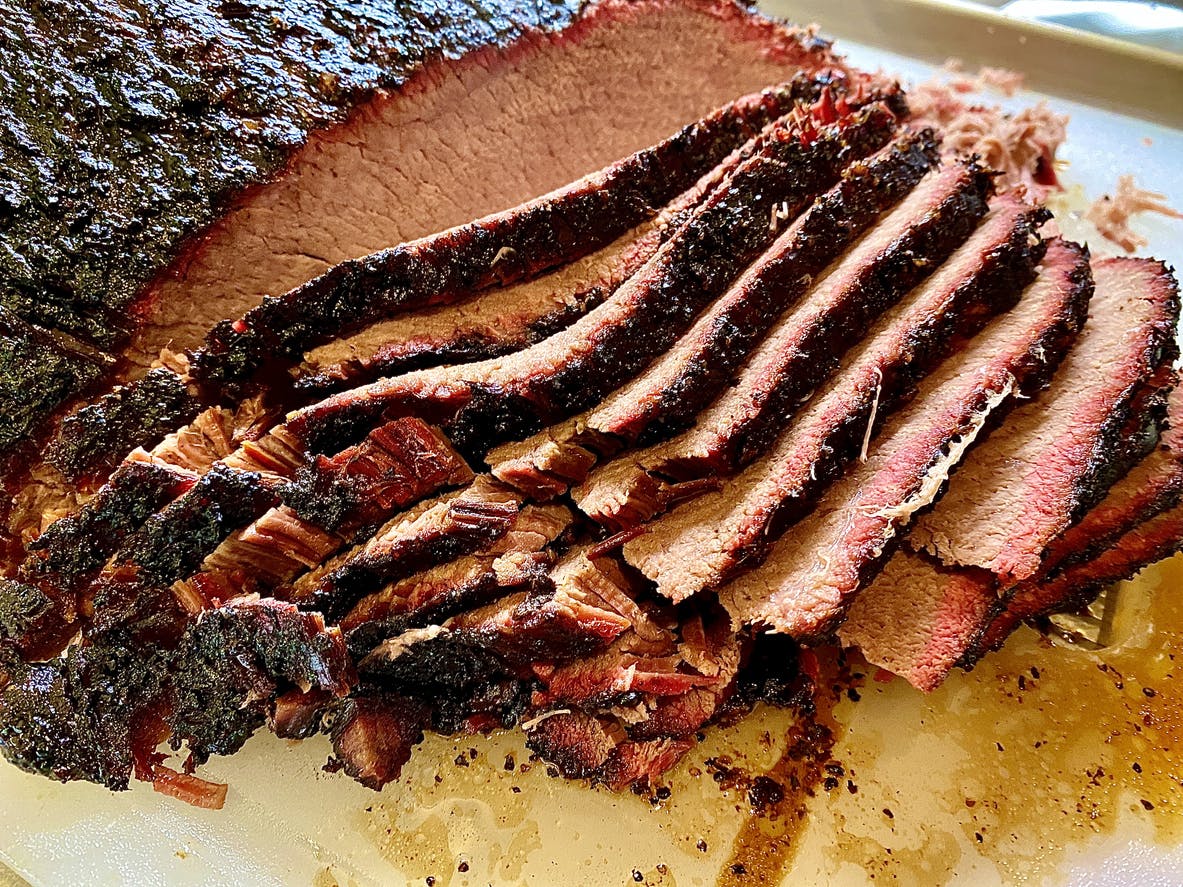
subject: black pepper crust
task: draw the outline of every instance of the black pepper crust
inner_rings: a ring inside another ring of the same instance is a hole
[[[183,251],[189,239],[220,217],[235,194],[276,174],[310,132],[340,120],[378,87],[398,87],[429,58],[506,44],[529,29],[555,30],[572,22],[582,5],[568,0],[397,1],[335,0],[327,4],[286,4],[268,0],[169,0],[160,3],[143,0],[48,0],[33,4],[2,0],[0,9],[0,106],[8,111],[0,128],[0,307],[25,322],[57,331],[106,352],[118,348],[137,323],[132,309],[147,284]],[[61,403],[97,385],[107,366],[69,348],[38,355],[41,332],[5,322],[0,337],[0,455],[16,450]]]

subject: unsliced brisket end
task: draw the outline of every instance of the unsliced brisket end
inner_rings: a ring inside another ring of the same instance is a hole
[[[925,555],[898,549],[878,576],[857,594],[838,633],[843,645],[858,647],[869,662],[904,678],[913,686],[927,693],[937,688],[960,661],[988,619],[997,600],[997,583],[992,573],[977,568],[945,567]]]
[[[495,475],[531,494],[563,492],[568,485],[582,481],[595,458],[593,449],[610,450],[643,436],[664,435],[689,420],[720,387],[767,328],[787,308],[791,308],[819,272],[893,204],[909,192],[932,165],[936,146],[924,135],[903,138],[867,160],[856,162],[844,172],[840,182],[815,202],[732,287],[730,291],[703,314],[685,337],[637,379],[621,388],[590,413],[561,426],[548,429],[523,442],[503,445],[488,456]],[[817,325],[835,339],[856,334],[856,317],[843,324]],[[874,311],[875,299],[866,299],[866,314]]]
[[[987,306],[1006,307],[1030,278],[1043,246],[1031,237],[1043,214],[1011,198],[996,200],[994,213],[950,258],[948,254],[967,234],[960,226],[937,227],[934,245],[918,252],[929,261],[910,268],[919,244],[909,235],[914,225],[922,239],[943,216],[917,193],[892,214],[901,214],[912,200],[920,202],[918,220],[895,219],[893,232],[884,221],[882,242],[878,230],[844,262],[822,280],[804,310],[783,322],[755,352],[736,385],[700,417],[694,429],[666,443],[605,466],[573,493],[582,510],[610,526],[623,526],[662,511],[670,504],[704,491],[701,480],[734,472],[767,450],[775,438],[839,359],[822,347],[834,336],[825,314],[827,307],[903,293],[934,265],[941,264],[916,300],[929,299],[934,307],[931,316],[917,315],[920,331],[926,323],[944,323],[945,338],[958,334],[958,317],[967,332],[991,312]],[[980,181],[974,167],[952,166],[929,181],[930,199],[949,194],[943,189]],[[868,381],[848,378],[837,388],[861,386],[859,396],[848,404],[839,425],[849,437],[857,432],[849,409],[868,411],[874,401],[866,399]],[[907,394],[906,384],[898,393],[888,366],[883,365],[873,387],[885,412],[894,398]],[[927,333],[928,348],[938,348],[943,337],[936,330]],[[910,361],[910,346],[894,342],[895,355]],[[847,458],[831,441],[829,457]],[[815,470],[810,480],[816,482],[823,471]],[[801,464],[810,466],[824,453]]]
[[[865,447],[876,425],[913,391],[916,384],[961,338],[974,332],[992,315],[1014,303],[1044,248],[1033,234],[1044,213],[1013,198],[1004,197],[982,227],[932,277],[885,316],[825,389],[801,410],[769,454],[711,493],[686,503],[647,526],[648,532],[625,545],[625,558],[657,583],[660,592],[676,599],[719,584],[742,569],[761,562],[770,545],[788,525],[808,512],[828,483]],[[623,503],[661,504],[661,497],[635,495],[636,483]]]
[[[374,255],[344,262],[280,298],[267,298],[237,321],[216,324],[192,358],[192,377],[206,386],[227,387],[245,380],[270,360],[298,358],[307,348],[398,311],[448,302],[495,284],[509,284],[581,257],[608,244],[655,213],[772,120],[784,113],[798,100],[815,98],[820,85],[804,74],[788,85],[736,100],[659,143],[558,190],[523,205]]]
[[[1121,463],[1122,436],[1141,392],[1177,354],[1175,331],[1179,316],[1178,289],[1162,263],[1143,259],[1104,259],[1093,263],[1096,291],[1084,331],[1057,374],[1051,388],[1030,405],[1015,412],[963,467],[939,506],[918,521],[908,544],[932,553],[946,563],[976,566],[996,572],[1004,588],[1037,575],[1048,546],[1100,499],[1113,479],[1112,465]]]
[[[995,412],[1006,407],[1022,393],[1037,390],[1049,378],[1083,323],[1091,286],[1085,250],[1057,240],[1049,245],[1041,273],[1014,310],[996,320],[922,384],[913,403],[889,420],[866,457],[829,490],[814,512],[773,545],[764,564],[721,588],[720,598],[737,623],[765,625],[797,637],[819,637],[833,630],[860,588],[877,573],[898,535],[916,513],[935,501],[948,477]]]
[[[298,579],[290,589],[290,598],[306,609],[322,612],[331,621],[339,620],[363,597],[392,582],[462,556],[483,550],[513,529],[521,511],[522,497],[482,475],[468,488],[394,519],[364,544],[339,556]]]
[[[809,118],[771,128],[757,153],[735,170],[655,256],[607,301],[566,330],[526,350],[498,360],[413,373],[335,396],[295,414],[287,426],[314,451],[352,437],[384,413],[415,410],[422,416],[451,419],[447,430],[463,453],[482,453],[499,441],[585,408],[636,373],[672,343],[697,313],[776,238],[768,222],[776,206],[793,216],[834,181],[847,164],[878,149],[890,139],[896,119],[884,105],[876,103],[817,131]]]

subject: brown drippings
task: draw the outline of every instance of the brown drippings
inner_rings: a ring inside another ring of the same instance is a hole
[[[749,805],[748,814],[732,844],[730,856],[718,874],[719,887],[773,884],[789,871],[799,843],[799,832],[807,824],[810,804],[820,789],[832,790],[844,768],[832,759],[832,751],[844,729],[833,717],[834,706],[843,696],[846,687],[857,683],[846,667],[845,659],[831,649],[820,654],[813,713],[792,722],[782,755],[766,773],[755,775],[725,765],[717,759],[708,759],[715,781],[725,786],[744,789]]]
[[[763,707],[732,725],[707,728],[702,742],[664,781],[669,790],[646,798],[548,778],[542,765],[520,773],[527,756],[518,732],[483,739],[479,757],[466,768],[450,763],[473,745],[471,738],[428,738],[401,781],[379,797],[359,794],[359,824],[387,865],[416,884],[431,875],[440,887],[504,883],[659,883],[667,885],[826,883],[840,872],[844,883],[1053,883],[1066,879],[1070,867],[1097,863],[1136,837],[1164,850],[1183,844],[1183,790],[1177,750],[1183,733],[1183,688],[1174,669],[1183,657],[1183,559],[1151,569],[1123,589],[1109,649],[1089,653],[1024,629],[970,674],[954,673],[940,690],[926,697],[899,680],[884,682],[871,670],[822,656],[818,715],[803,720],[789,711]],[[519,765],[508,773],[507,756]]]

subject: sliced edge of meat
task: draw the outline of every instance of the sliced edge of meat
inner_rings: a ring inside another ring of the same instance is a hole
[[[1012,311],[994,321],[922,383],[911,404],[889,420],[869,450],[866,460],[855,465],[821,500],[814,512],[773,545],[765,563],[721,588],[720,597],[737,623],[761,625],[802,638],[822,637],[836,628],[853,597],[875,574],[914,515],[937,499],[949,476],[997,412],[1011,407],[1021,394],[1038,389],[1049,378],[1082,326],[1092,286],[1085,249],[1060,241],[1051,242],[1040,275]]]
[[[1031,277],[1045,246],[1033,234],[1044,213],[1012,197],[999,198],[995,213],[932,277],[885,316],[827,387],[800,410],[769,454],[714,490],[682,504],[645,527],[646,532],[624,545],[624,557],[657,584],[660,592],[677,600],[705,588],[715,587],[742,570],[758,564],[785,528],[809,512],[825,488],[861,450],[864,457],[872,434],[940,360],[999,311],[1012,306]]]
[[[1094,291],[1089,320],[1048,389],[1031,404],[1013,412],[994,435],[967,460],[939,505],[919,519],[909,538],[910,546],[937,556],[944,564],[982,567],[997,573],[1003,588],[1036,576],[1048,546],[1102,497],[1122,459],[1122,437],[1140,394],[1178,354],[1175,338],[1179,314],[1178,289],[1163,264],[1152,260],[1118,258],[1093,262]]]

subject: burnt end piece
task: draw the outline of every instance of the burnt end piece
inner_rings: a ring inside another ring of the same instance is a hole
[[[0,306],[0,396],[0,455],[7,456],[28,445],[41,424],[62,402],[87,390],[100,380],[114,363],[109,357],[63,335],[52,333],[26,323],[5,307]]]
[[[167,719],[174,748],[185,742],[197,763],[204,762],[212,754],[233,754],[265,720],[278,690],[291,687],[314,688],[342,697],[354,683],[352,666],[339,631],[325,628],[319,615],[301,613],[292,605],[266,599],[207,612],[188,630],[174,654],[169,686],[172,711]]]
[[[238,471],[217,463],[180,498],[149,518],[142,527],[122,544],[114,556],[115,562],[137,564],[146,579],[167,584],[192,574],[199,568],[203,559],[211,552],[235,529],[257,518],[268,508],[277,504],[277,496],[262,482],[259,473]]]
[[[280,298],[269,297],[238,321],[222,321],[211,330],[204,346],[192,355],[192,376],[204,385],[225,389],[246,380],[271,360],[296,360],[307,348],[402,309],[443,303],[496,283],[511,283],[592,252],[651,216],[769,122],[789,109],[799,97],[814,97],[820,86],[812,79],[801,75],[790,88],[769,89],[757,99],[744,98],[687,127],[665,141],[623,159],[593,179],[583,180],[546,199],[425,239],[341,264]]]
[[[465,498],[463,494],[444,508],[433,510],[410,526],[407,533],[398,533],[386,543],[380,537],[373,540],[366,549],[331,570],[309,590],[294,597],[302,608],[321,612],[331,621],[340,620],[364,596],[387,584],[431,567],[486,548],[511,530],[519,514],[519,503],[499,501],[480,501],[480,497]]]
[[[35,555],[26,561],[23,570],[28,575],[52,574],[57,582],[74,580],[100,568],[130,533],[137,529],[164,505],[189,489],[197,479],[191,473],[171,466],[146,462],[128,462],[117,471],[99,493],[76,513],[56,521],[27,546]]]
[[[16,666],[0,695],[0,751],[18,767],[63,781],[94,781],[114,790],[126,789],[133,769],[140,778],[150,778],[159,743],[170,738],[175,748],[187,743],[194,762],[204,762],[211,753],[233,753],[264,720],[278,691],[300,686],[343,697],[356,679],[339,632],[325,627],[317,615],[301,614],[293,606],[272,600],[242,601],[207,613],[187,631],[177,649],[168,652],[156,646],[86,644],[70,647],[59,660]]]
[[[10,683],[0,692],[0,750],[8,760],[20,768],[61,781],[84,780],[98,783],[112,790],[126,789],[138,755],[142,758],[154,750],[160,738],[153,724],[153,709],[161,697],[165,668],[164,657],[144,651],[102,647],[71,647],[60,660],[19,666],[11,675]]]
[[[348,536],[353,530],[382,519],[442,487],[460,484],[472,480],[472,472],[440,432],[416,418],[400,418],[370,433],[364,442],[331,457],[319,456],[298,470],[295,480],[281,489],[281,499],[299,515],[324,529]]]
[[[366,787],[379,791],[388,783],[398,778],[402,768],[410,758],[414,746],[423,740],[423,730],[430,722],[429,708],[424,703],[394,694],[377,693],[353,697],[345,700],[333,711],[333,723],[330,733],[334,756],[327,769],[340,769]]]
[[[109,470],[129,452],[137,447],[150,447],[179,426],[192,420],[200,410],[200,404],[189,392],[184,380],[171,370],[159,368],[149,371],[145,376],[127,385],[118,387],[94,403],[84,407],[65,419],[57,436],[47,451],[47,459],[70,481]]]

